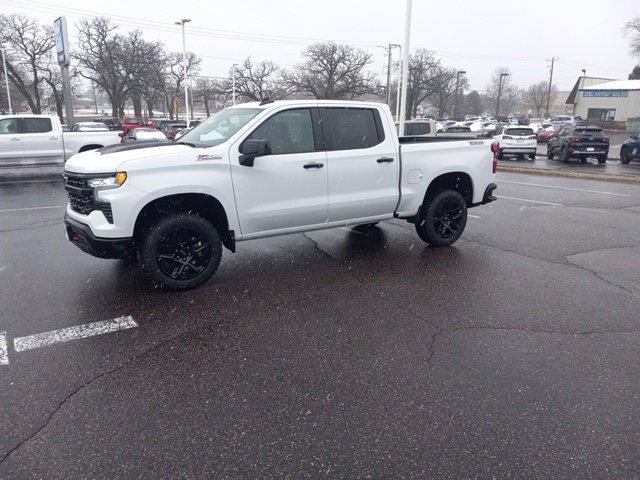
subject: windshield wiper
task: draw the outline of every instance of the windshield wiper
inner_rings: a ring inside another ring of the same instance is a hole
[[[180,144],[187,145],[193,148],[196,148],[196,145],[194,143],[188,142],[179,141],[174,143]]]

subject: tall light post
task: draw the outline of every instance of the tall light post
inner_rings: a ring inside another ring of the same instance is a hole
[[[182,29],[182,39],[183,59],[184,81],[185,105],[186,123],[188,129],[190,126],[189,103],[188,96],[188,64],[186,48],[185,28],[185,24],[192,21],[189,19],[182,19],[174,23],[177,25],[181,25]]]
[[[232,105],[236,105],[236,72],[237,64],[233,64],[232,67]]]
[[[400,136],[404,135],[404,128],[405,120],[408,74],[410,43],[411,15],[412,5],[412,0],[407,0],[406,7],[405,29],[404,42],[404,46],[402,72],[402,85],[401,100],[399,124],[399,134]]]
[[[395,112],[395,118],[397,122],[399,119],[400,101],[401,93],[402,71],[402,59],[400,65],[400,70],[398,74],[397,83],[396,103]],[[401,45],[398,45],[399,53],[399,57],[402,58],[402,49]]]
[[[7,69],[6,62],[6,49],[2,48],[2,53],[3,69],[5,80],[5,84],[7,96],[8,105],[9,113],[11,116],[13,114],[11,100],[9,85]]]
[[[456,113],[458,109],[458,91],[459,87],[460,75],[462,75],[466,74],[466,71],[457,71],[456,74],[456,79],[455,96],[454,105],[452,109],[452,118],[455,119],[456,117]]]
[[[509,76],[509,73],[501,73],[500,76],[499,81],[499,85],[497,101],[496,114],[496,120],[498,120],[499,113],[500,109],[500,104],[501,94],[502,90],[503,78]]]

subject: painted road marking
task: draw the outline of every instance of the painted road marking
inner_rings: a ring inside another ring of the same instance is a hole
[[[66,205],[58,205],[54,206],[50,206],[28,207],[24,208],[10,209],[0,210],[0,213],[5,213],[16,212],[34,210],[48,209],[61,208],[66,208]]]
[[[512,200],[526,202],[536,203],[554,206],[563,206],[565,205],[555,203],[542,201],[526,199],[514,197],[495,195],[495,196],[499,198]]]
[[[619,196],[628,197],[632,195],[628,194],[625,194],[609,192],[598,191],[565,187],[531,183],[519,182],[512,181],[496,180],[498,182],[512,184],[549,188],[567,190],[580,192],[600,194],[604,195]]]
[[[471,218],[473,218],[480,219],[481,217],[476,215],[468,214],[467,216]]]
[[[9,364],[8,353],[7,347],[6,332],[0,332],[0,365],[7,365]]]
[[[114,332],[131,328],[139,327],[131,315],[128,315],[109,320],[82,325],[75,326],[13,339],[14,341],[14,347],[17,352],[38,348],[72,340]]]

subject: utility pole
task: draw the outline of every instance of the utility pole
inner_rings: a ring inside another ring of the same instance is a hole
[[[233,64],[232,67],[232,105],[236,105],[236,72],[237,64]]]
[[[402,86],[399,123],[399,136],[404,136],[404,128],[406,113],[406,100],[407,94],[408,72],[409,63],[410,41],[411,20],[412,0],[406,0],[406,10],[405,27],[403,60],[402,65]]]
[[[501,92],[502,90],[503,78],[509,76],[509,73],[501,73],[499,79],[499,85],[497,101],[496,112],[496,120],[499,121],[498,119],[500,108]]]
[[[188,62],[186,49],[185,28],[185,24],[192,21],[189,19],[182,19],[174,23],[177,25],[181,25],[182,29],[182,41],[183,59],[184,81],[185,110],[186,124],[188,129],[190,127],[189,108],[189,96],[188,89],[189,91],[188,80]]]
[[[454,105],[452,109],[452,119],[456,119],[456,113],[458,109],[458,95],[459,83],[460,75],[466,74],[466,71],[457,71],[456,74],[456,81],[455,96]]]
[[[391,83],[392,61],[392,48],[399,48],[401,52],[401,47],[399,44],[389,43],[388,42],[387,46],[378,46],[383,49],[384,49],[387,54],[388,59],[387,64],[387,74],[386,89],[387,105],[391,106],[390,105],[391,99]],[[398,108],[396,104],[396,112]]]
[[[550,117],[549,116],[550,98],[552,85],[554,66],[554,65],[556,58],[552,56],[551,62],[550,75],[548,87],[547,101],[546,104],[546,117]]]
[[[6,63],[6,49],[2,48],[2,53],[3,69],[5,80],[5,84],[7,96],[8,107],[9,111],[9,115],[13,115],[9,85],[7,68]]]

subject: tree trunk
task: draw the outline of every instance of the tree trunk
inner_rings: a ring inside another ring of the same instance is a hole
[[[138,94],[133,94],[131,98],[133,104],[134,112],[134,116],[137,117],[142,117],[142,100],[140,95]]]
[[[154,118],[154,114],[153,110],[154,108],[154,104],[153,100],[146,99],[148,100],[146,101],[148,113],[149,118]]]
[[[211,117],[210,116],[209,98],[208,96],[204,96],[203,101],[206,114],[207,118]]]

